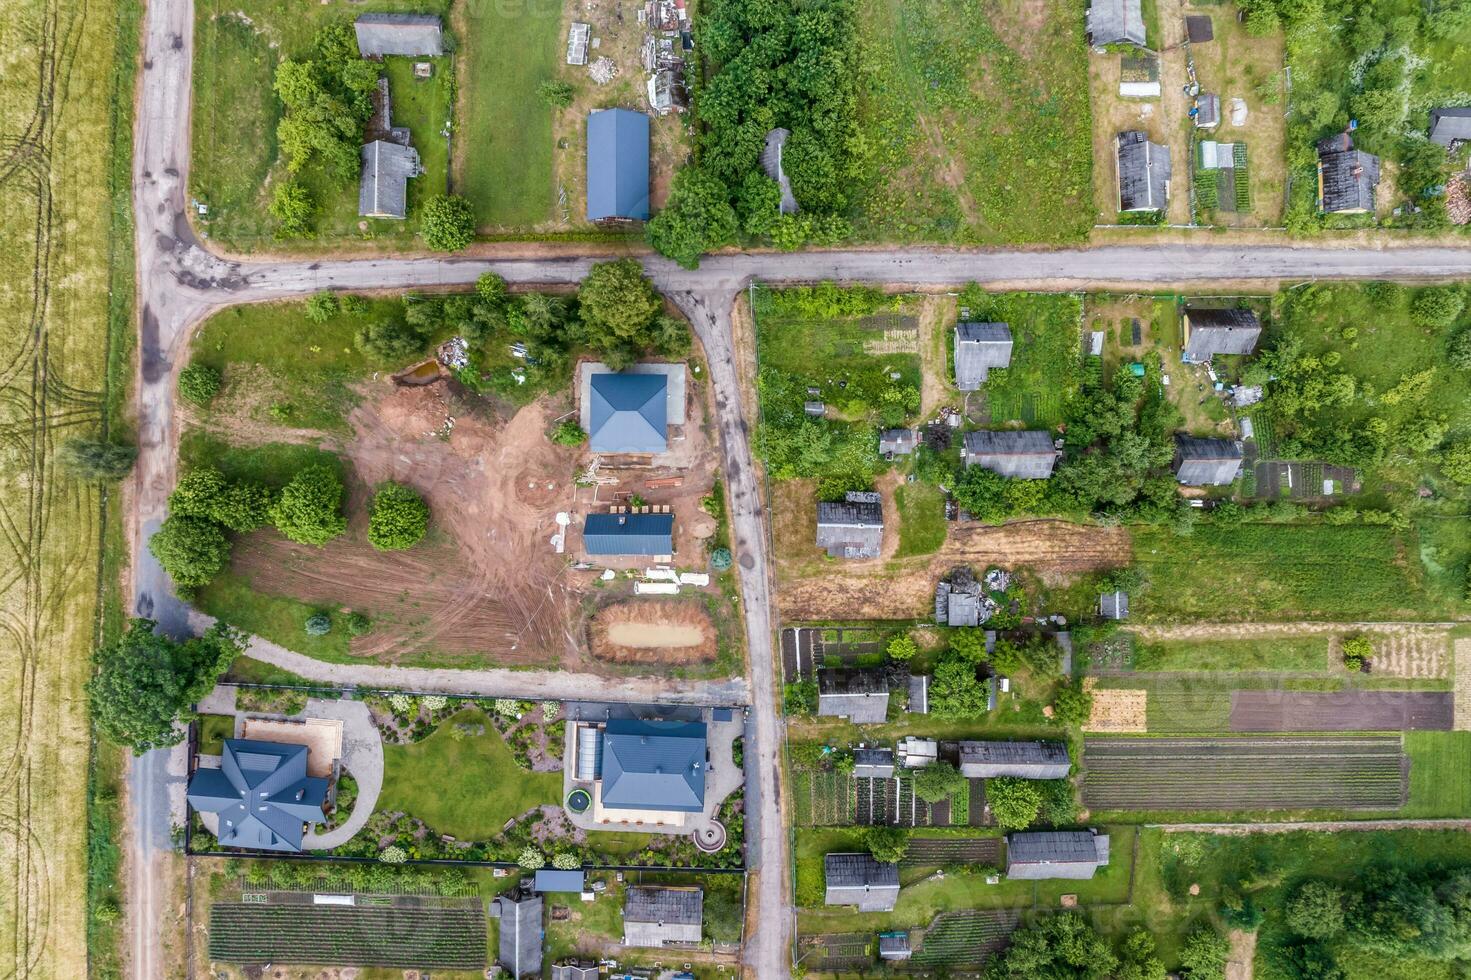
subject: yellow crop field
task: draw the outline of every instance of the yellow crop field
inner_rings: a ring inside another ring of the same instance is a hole
[[[84,691],[99,623],[100,555],[105,509],[99,489],[56,472],[53,459],[67,437],[100,433],[119,392],[107,379],[119,376],[125,353],[108,337],[122,336],[131,302],[131,266],[125,166],[137,21],[135,5],[84,0],[11,0],[0,24],[0,391],[0,754],[0,977],[75,978],[88,975],[86,831],[89,727]]]

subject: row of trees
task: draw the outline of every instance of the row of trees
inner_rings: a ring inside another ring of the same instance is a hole
[[[832,245],[851,233],[845,218],[854,191],[862,182],[862,138],[857,121],[858,36],[855,0],[718,0],[701,11],[701,51],[705,72],[691,93],[697,119],[696,162],[677,173],[667,205],[648,225],[649,242],[658,250],[690,268],[698,264],[700,253],[735,242],[737,235],[769,236],[783,248],[798,248],[807,241]],[[779,214],[780,189],[761,169],[759,161],[767,132],[781,127],[789,131],[781,161],[803,213],[784,216]]]
[[[1043,917],[1035,924],[1012,933],[1008,949],[989,960],[982,973],[986,980],[1161,980],[1168,976],[1151,937],[1144,929],[1135,930],[1115,949],[1106,939],[1099,935],[1082,915],[1073,912]],[[1188,935],[1181,949],[1184,980],[1223,980],[1229,949],[1226,939],[1211,929],[1201,929]]]

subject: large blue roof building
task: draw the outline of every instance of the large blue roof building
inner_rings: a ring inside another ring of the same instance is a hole
[[[589,443],[592,451],[611,453],[662,453],[667,450],[668,404],[668,378],[662,374],[638,373],[594,373],[590,379],[590,416]]]
[[[607,722],[603,735],[601,802],[604,807],[631,810],[698,813],[704,808],[706,765],[706,725],[700,722],[650,721],[633,719],[614,719]]]
[[[196,811],[218,814],[217,840],[224,846],[290,852],[301,852],[304,825],[323,822],[328,780],[307,775],[307,746],[254,740],[228,739],[224,741],[221,769],[197,769],[187,788],[187,801]]]
[[[673,514],[632,514],[610,513],[586,515],[583,533],[584,549],[589,556],[626,556],[661,557],[673,555]]]
[[[586,179],[588,220],[621,219],[647,220],[650,214],[649,171],[649,117],[641,113],[623,109],[607,109],[589,113],[587,126]]]

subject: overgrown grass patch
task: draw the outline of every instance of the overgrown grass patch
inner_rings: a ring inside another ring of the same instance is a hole
[[[898,558],[933,554],[945,544],[947,529],[944,510],[945,497],[936,487],[917,482],[898,486],[895,491],[895,502],[900,515]]]
[[[1021,421],[1029,426],[1054,427],[1063,421],[1065,400],[1079,390],[1082,381],[1081,346],[1082,297],[1069,294],[989,293],[974,285],[961,292],[960,305],[970,310],[969,320],[981,322],[1002,322],[1009,325],[1014,343],[1009,367],[991,370],[984,388],[993,423]]]
[[[1319,636],[1273,636],[1236,639],[1136,641],[1133,668],[1142,671],[1279,671],[1322,672],[1328,668],[1329,637]]]
[[[256,446],[234,446],[199,430],[189,430],[181,439],[180,460],[184,468],[207,465],[216,467],[230,480],[242,480],[256,482],[278,489],[286,484],[303,468],[313,465],[327,465],[341,474],[343,462],[336,455],[311,445],[291,443],[272,443]]]

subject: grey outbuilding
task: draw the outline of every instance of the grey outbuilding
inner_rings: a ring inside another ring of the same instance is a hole
[[[624,910],[624,946],[656,948],[697,944],[702,940],[703,891],[696,887],[660,887],[634,886],[627,889]]]
[[[834,558],[861,559],[877,558],[881,555],[884,526],[881,499],[879,493],[849,491],[842,502],[823,501],[817,504],[816,544]]]
[[[512,977],[541,976],[544,938],[543,921],[544,902],[541,896],[518,889],[510,893],[493,898],[490,909],[491,915],[499,920],[499,941],[497,962]]]
[[[1117,134],[1116,157],[1118,181],[1118,212],[1160,211],[1167,207],[1172,176],[1171,152],[1169,147],[1151,142],[1146,133],[1139,131],[1128,131]]]
[[[1431,110],[1430,117],[1430,140],[1453,151],[1462,143],[1471,142],[1471,107],[1445,107]]]
[[[844,717],[856,724],[878,724],[886,721],[889,699],[888,685],[881,670],[850,668],[821,668],[818,673],[818,715],[826,717]]]
[[[359,16],[354,23],[359,51],[364,58],[388,56],[439,56],[443,54],[442,26],[439,16],[403,13],[372,13]]]
[[[884,779],[893,778],[895,771],[895,758],[892,750],[883,748],[856,748],[853,753],[854,763],[853,776],[857,778]]]
[[[1086,14],[1086,27],[1089,43],[1096,46],[1124,43],[1145,47],[1147,41],[1146,29],[1142,11],[1142,0],[1093,0]]]
[[[825,855],[825,905],[856,906],[860,912],[883,912],[892,911],[897,901],[900,889],[898,864],[875,861],[870,853],[833,853]]]
[[[1028,479],[1045,479],[1051,476],[1057,456],[1050,434],[1040,430],[1007,430],[1001,431],[977,430],[966,434],[964,440],[964,458],[967,466],[978,465],[1006,477]]]
[[[1214,355],[1250,355],[1256,348],[1263,328],[1256,312],[1246,309],[1187,308],[1184,314],[1185,346],[1181,358],[1186,363],[1198,363],[1207,361]]]
[[[957,388],[962,391],[974,391],[987,381],[990,369],[1009,367],[1013,346],[1013,338],[1008,325],[1004,323],[963,322],[956,325],[954,344],[954,363]]]
[[[1088,831],[1014,833],[1007,836],[1007,876],[1012,879],[1031,880],[1061,879],[1090,880],[1098,868],[1109,863],[1109,837]]]
[[[1375,207],[1375,195],[1380,176],[1380,161],[1377,156],[1355,148],[1348,132],[1324,139],[1318,144],[1319,164],[1318,168],[1320,209],[1324,212],[1351,214],[1372,212]]]
[[[1058,742],[1026,741],[961,741],[959,745],[960,773],[967,778],[989,778],[1003,776],[1037,780],[1060,779],[1068,775],[1071,765],[1066,745]]]
[[[365,217],[403,220],[406,216],[406,197],[407,181],[423,172],[418,152],[412,147],[384,140],[374,140],[361,148],[362,164],[360,182],[359,215]]]
[[[1193,486],[1230,485],[1239,474],[1243,459],[1240,443],[1232,440],[1193,437],[1177,434],[1173,470],[1180,484]]]

